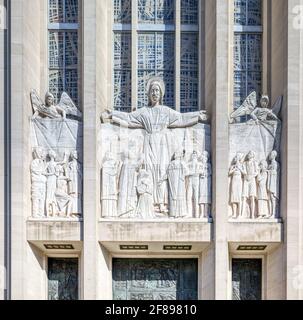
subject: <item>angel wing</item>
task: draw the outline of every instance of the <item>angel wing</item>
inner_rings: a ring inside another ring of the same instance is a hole
[[[68,115],[76,116],[77,117],[81,118],[82,116],[82,115],[81,111],[77,108],[72,100],[67,93],[63,92],[61,96],[60,102],[59,102],[58,106],[62,108],[66,113]]]
[[[30,94],[31,102],[34,113],[37,113],[35,112],[39,111],[41,112],[44,108],[44,104],[40,97],[39,96],[36,90],[32,89]]]
[[[238,108],[230,115],[230,118],[233,122],[233,119],[243,116],[248,115],[250,115],[252,112],[257,106],[257,95],[255,91],[254,91],[250,93],[250,94],[245,100],[242,105]]]
[[[282,107],[283,101],[283,96],[280,96],[275,103],[272,108],[272,112],[277,116],[279,117]]]

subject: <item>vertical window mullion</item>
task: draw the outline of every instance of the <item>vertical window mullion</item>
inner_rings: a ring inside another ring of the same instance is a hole
[[[245,92],[247,97],[248,95],[248,47],[249,49],[248,42],[248,35],[247,33],[243,35],[245,35],[246,54],[246,58],[245,56],[246,61],[246,65],[245,76],[246,85]]]
[[[174,75],[175,81],[175,107],[176,111],[181,111],[181,102],[180,104],[181,99],[180,95],[181,93],[180,89],[181,69],[181,0],[175,0],[175,71]]]
[[[132,80],[131,91],[132,91],[131,98],[132,107],[137,110],[138,104],[138,70],[138,0],[132,0],[131,3],[131,13],[132,17],[131,22],[131,43],[132,51],[131,49],[132,54],[131,61],[131,76]]]
[[[65,31],[61,32],[63,33],[63,60],[61,69],[62,75],[63,86],[63,90],[66,91],[66,33]]]
[[[199,10],[198,19],[198,110],[201,110],[202,104],[202,94],[204,97],[204,87],[202,93],[202,85],[203,81],[202,76],[202,65],[203,67],[202,58],[202,51],[203,53],[202,46],[202,35],[204,30],[202,30],[202,5],[203,7],[202,1],[198,1],[198,12]]]

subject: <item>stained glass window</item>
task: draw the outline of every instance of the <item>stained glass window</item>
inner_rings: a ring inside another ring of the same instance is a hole
[[[138,20],[139,24],[148,24],[146,23],[155,24],[174,24],[174,0],[138,0]]]
[[[58,102],[63,91],[66,91],[77,105],[79,103],[78,84],[79,77],[78,56],[78,0],[49,0],[49,89],[54,95],[57,103]]]
[[[235,26],[234,43],[234,104],[235,108],[239,107],[245,99],[252,91],[256,91],[259,97],[261,95],[262,87],[262,0],[235,0],[235,7],[234,22]]]
[[[199,17],[198,12],[198,0],[181,0],[181,24],[186,25],[198,25],[198,21]]]
[[[235,24],[237,25],[246,26],[258,26],[262,25],[262,0],[235,0],[234,9]]]
[[[118,110],[123,111],[129,111],[129,107],[131,106],[131,33],[127,32],[116,32],[114,35],[114,105]]]
[[[147,83],[152,76],[157,76],[163,79],[166,85],[166,93],[164,98],[164,102],[167,106],[174,107],[174,33],[140,33],[138,37],[138,108],[148,105],[148,99],[146,93]]]
[[[198,33],[182,33],[181,38],[181,83],[180,87],[181,101],[181,111],[184,112],[195,111],[199,109],[198,102],[198,96],[199,76],[198,72],[199,68],[198,43],[199,43]]]
[[[114,18],[114,22],[117,23],[121,23],[130,24],[131,22],[131,0],[114,0],[113,2]]]
[[[136,21],[132,21],[132,0],[113,0],[113,6],[114,24],[113,31],[114,38],[113,103],[115,109],[126,111],[131,111],[131,104],[138,108],[148,105],[148,100],[146,92],[147,84],[151,77],[156,76],[164,80],[166,87],[166,93],[164,99],[164,105],[183,111],[199,110],[199,104],[199,0],[181,0],[181,17],[180,34],[176,35],[176,0],[137,0]],[[132,23],[138,26],[135,40],[131,28]],[[177,78],[181,79],[180,92],[175,92]],[[178,64],[180,68],[176,71],[176,49],[180,51]],[[136,42],[136,64],[133,60],[132,48]],[[180,36],[181,48],[176,48],[176,36]],[[135,82],[137,93],[135,99],[131,94]],[[178,99],[179,106],[176,106],[176,95]],[[132,81],[135,77],[136,81]]]

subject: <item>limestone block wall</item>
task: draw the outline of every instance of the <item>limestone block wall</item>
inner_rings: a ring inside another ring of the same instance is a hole
[[[28,169],[30,165],[31,155],[29,142],[30,126],[29,118],[32,113],[28,94],[33,87],[40,88],[40,20],[36,18],[39,11],[41,2],[38,0],[27,1],[17,0],[11,0],[11,54],[11,112],[12,116],[11,123],[12,128],[11,135],[11,151],[12,157],[11,170],[11,181],[12,185],[11,204],[12,208],[11,217],[12,226],[11,231],[11,271],[13,275],[11,281],[11,296],[15,299],[21,299],[34,297],[36,291],[38,293],[41,287],[40,277],[35,277],[31,280],[27,275],[29,271],[39,274],[40,268],[30,246],[28,246],[26,236],[26,220],[31,209],[30,190],[30,175]]]

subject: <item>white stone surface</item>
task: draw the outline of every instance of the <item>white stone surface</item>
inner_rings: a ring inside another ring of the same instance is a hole
[[[230,200],[229,215],[236,219],[241,218],[261,219],[276,218],[280,216],[279,210],[280,178],[280,166],[276,159],[280,151],[282,125],[280,121],[274,120],[249,120],[243,123],[236,123],[230,124],[229,131],[230,148],[229,153],[230,168],[229,171],[230,185],[229,190]]]
[[[137,185],[140,167],[145,167],[142,157],[144,147],[145,131],[141,129],[132,129],[110,124],[102,124],[99,133],[99,149],[98,156],[100,163],[104,162],[101,174],[105,178],[110,176],[105,174],[106,169],[104,163],[107,154],[110,153],[114,159],[113,163],[117,161],[121,164],[116,163],[115,167],[116,169],[112,171],[119,180],[113,179],[109,190],[115,194],[113,200],[121,211],[117,210],[109,216],[127,218],[136,216],[136,204],[139,200],[135,190],[129,191]],[[170,148],[168,158],[163,164],[163,175],[161,180],[164,185],[165,198],[169,198],[168,189],[168,178],[167,174],[170,163],[169,159],[172,159],[174,152],[178,150],[182,152],[182,158],[185,165],[184,168],[187,171],[184,176],[187,180],[189,176],[188,166],[194,150],[201,156],[205,150],[210,153],[210,126],[206,124],[198,124],[193,127],[185,129],[183,128],[167,130],[167,137],[171,143],[169,144]],[[208,179],[205,184],[207,185],[208,198],[211,198],[211,194],[209,194],[211,179],[210,180],[211,168],[208,161],[205,174]],[[169,213],[161,212],[157,209],[151,214],[158,218],[163,218],[167,217]],[[127,156],[130,152],[132,155],[132,160],[133,164],[129,166]],[[107,207],[105,205],[101,215],[105,217],[108,216],[104,211]],[[181,213],[186,216],[187,207],[185,198],[185,210]],[[196,217],[193,211],[187,213],[191,217]],[[126,197],[130,206],[122,205],[123,201],[127,202]],[[152,195],[156,192],[154,187],[152,191]],[[118,188],[120,184],[119,197],[118,194]],[[206,192],[202,187],[201,192]],[[108,180],[105,185],[109,186]],[[104,194],[106,188],[104,184]],[[183,191],[185,197],[187,193]],[[185,155],[183,158],[183,149]],[[156,200],[153,199],[154,205]],[[128,173],[124,172],[128,169]],[[135,200],[131,200],[132,196]],[[199,218],[199,213],[196,218]]]
[[[32,213],[33,217],[51,217],[55,218],[63,216],[73,218],[78,218],[82,213],[82,181],[83,177],[81,161],[79,155],[82,159],[82,149],[83,141],[82,134],[83,126],[81,121],[63,118],[59,119],[39,118],[32,118],[30,122],[31,124],[31,142],[33,149],[33,160],[31,166],[32,190]]]

